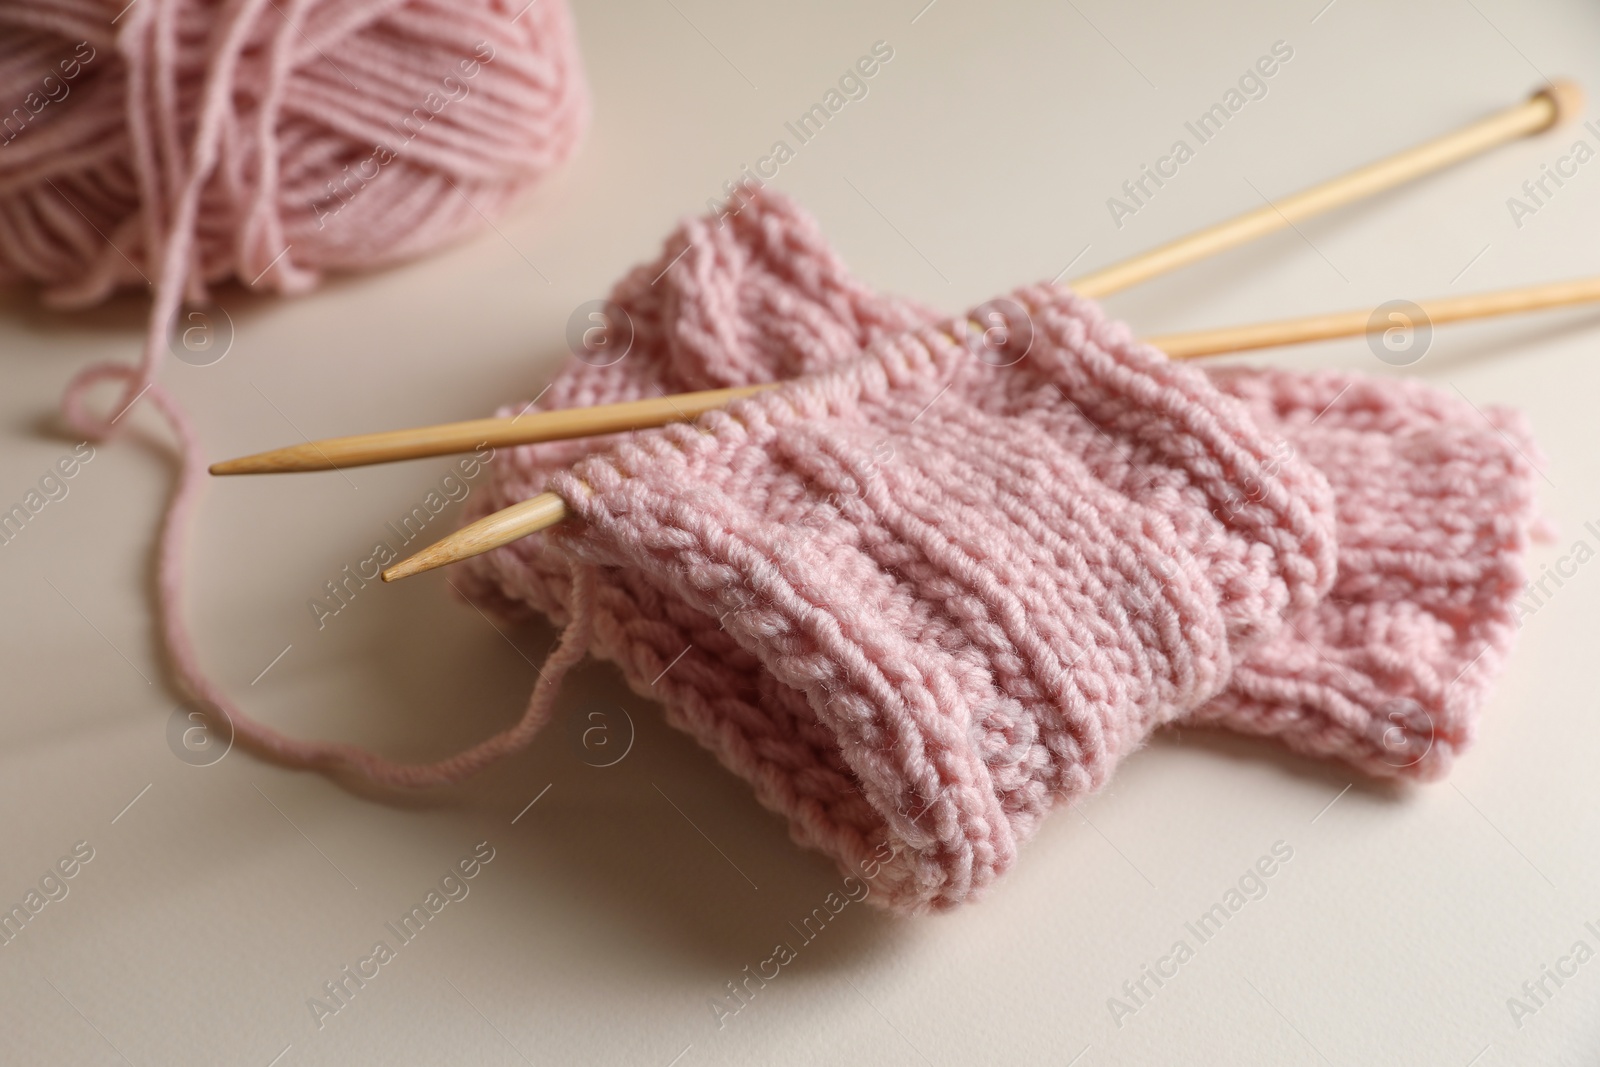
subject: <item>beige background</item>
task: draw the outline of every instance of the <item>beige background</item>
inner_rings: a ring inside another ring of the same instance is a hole
[[[1589,962],[1519,1029],[1505,1002],[1600,924],[1600,729],[1593,677],[1600,565],[1582,568],[1528,623],[1473,750],[1446,785],[1396,789],[1232,736],[1164,736],[1126,763],[1105,795],[1053,817],[989,900],[946,917],[900,922],[854,904],[721,1030],[709,1004],[840,883],[829,863],[796,847],[744,787],[597,664],[568,684],[557,725],[531,749],[463,788],[393,803],[233,752],[209,768],[176,759],[165,733],[175,706],[151,625],[151,545],[172,470],[159,424],[141,411],[137,443],[107,446],[1,555],[0,900],[10,905],[80,839],[95,856],[0,957],[5,1062],[86,1064],[963,1063],[1578,1064],[1600,1044],[1600,962]],[[921,2],[758,5],[712,0],[643,0],[576,8],[596,97],[596,124],[577,161],[490,234],[427,261],[284,300],[221,293],[238,333],[226,359],[164,370],[217,458],[316,436],[474,416],[538,390],[559,367],[567,315],[654,249],[880,39],[895,58],[777,180],[807,205],[862,278],[954,311],[1023,282],[1101,265],[1507,105],[1546,75],[1569,74],[1600,90],[1600,9],[1583,2],[1309,0],[1179,4]],[[297,735],[355,740],[412,760],[451,752],[514,717],[554,635],[545,627],[497,633],[437,575],[365,591],[319,632],[305,602],[447,472],[443,459],[352,472],[216,483],[203,503],[190,570],[190,610],[207,667],[259,717]],[[1576,128],[1516,145],[1437,178],[1112,299],[1112,310],[1150,333],[1592,274],[1600,225],[1600,161],[1592,162],[1518,229],[1505,200],[1588,132]],[[1563,533],[1532,562],[1553,562],[1600,512],[1600,466],[1593,448],[1600,317],[1583,311],[1442,330],[1413,375],[1527,411],[1549,458],[1541,500]],[[145,305],[134,296],[89,314],[58,316],[13,293],[0,309],[0,503],[10,506],[74,443],[53,429],[61,385],[87,361],[132,358]],[[1116,229],[1104,202],[1279,39],[1295,58],[1147,207]],[[320,1030],[305,1003],[481,840],[496,857],[425,931]],[[1119,1029],[1106,1003],[1279,840],[1295,852],[1254,901]],[[1361,340],[1276,353],[1274,363],[1385,371]],[[604,769],[573,740],[595,712],[632,748]]]

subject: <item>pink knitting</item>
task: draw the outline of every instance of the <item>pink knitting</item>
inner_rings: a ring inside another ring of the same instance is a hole
[[[1344,376],[1199,370],[1169,362],[1084,300],[1044,285],[1015,293],[1035,332],[1025,358],[1010,367],[986,363],[916,305],[876,296],[850,278],[798,209],[770,193],[723,228],[694,220],[615,293],[636,323],[634,354],[614,368],[573,366],[546,395],[550,407],[805,373],[804,377],[700,420],[624,439],[510,449],[479,511],[556,487],[579,518],[475,560],[464,573],[471,596],[508,613],[542,612],[567,625],[519,722],[468,750],[432,764],[400,765],[352,745],[293,740],[252,719],[202,672],[181,614],[184,533],[205,469],[184,417],[159,384],[148,392],[183,444],[183,473],[162,535],[159,572],[164,640],[183,690],[231,720],[239,743],[293,765],[352,771],[386,786],[419,787],[457,782],[529,743],[551,714],[562,676],[589,651],[616,662],[634,690],[662,701],[668,721],[694,735],[789,821],[794,838],[871,877],[883,904],[908,912],[971,901],[1009,865],[1046,810],[1094,788],[1159,724],[1183,720],[1278,736],[1302,752],[1343,757],[1377,774],[1441,775],[1462,746],[1515,631],[1511,609],[1532,510],[1530,441],[1513,415],[1478,411],[1425,386]],[[87,422],[79,392],[99,380],[136,381],[134,367],[89,369],[67,399],[69,421]]]
[[[1259,425],[1283,434],[1331,481],[1338,504],[1339,576],[1331,595],[1246,656],[1225,693],[1188,720],[1274,736],[1307,755],[1340,757],[1373,775],[1440,779],[1472,740],[1479,712],[1510,651],[1516,631],[1514,603],[1526,586],[1523,562],[1536,512],[1533,462],[1540,455],[1520,414],[1496,405],[1481,412],[1468,402],[1416,381],[1343,374],[1226,369],[1210,375],[1223,391],[1244,401]]]
[[[571,367],[543,400],[551,408],[812,373],[810,377],[701,420],[601,446],[594,442],[518,448],[505,458],[479,512],[555,487],[583,520],[492,553],[468,567],[468,594],[503,611],[568,618],[575,574],[591,592],[592,646],[788,819],[795,837],[855,869],[886,842],[896,857],[876,878],[885,900],[902,911],[949,906],[972,897],[1005,868],[1048,807],[1094,788],[1158,724],[1181,718],[1278,736],[1305,753],[1341,756],[1375,773],[1436,777],[1470,738],[1473,721],[1508,647],[1533,499],[1525,429],[1503,411],[1490,418],[1421,384],[1230,370],[1210,378],[1135,343],[1088,302],[1045,286],[1018,292],[1036,333],[1025,360],[992,368],[945,335],[922,308],[873,294],[851,278],[802,213],[769,191],[722,227],[694,219],[614,294],[634,321],[635,349],[618,367]]]

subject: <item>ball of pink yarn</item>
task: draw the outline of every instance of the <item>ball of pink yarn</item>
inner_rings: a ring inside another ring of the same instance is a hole
[[[122,286],[150,286],[156,294],[143,366],[126,381],[129,398],[151,380],[169,319],[184,299],[201,297],[205,285],[232,278],[254,288],[293,292],[312,287],[324,271],[369,268],[416,255],[475,232],[571,152],[586,120],[587,98],[568,10],[555,0],[0,0],[0,282],[36,281],[51,304],[76,307],[101,300]]]

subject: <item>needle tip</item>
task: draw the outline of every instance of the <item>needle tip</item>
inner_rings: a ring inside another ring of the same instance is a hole
[[[430,559],[428,553],[424,552],[400,561],[382,570],[381,578],[384,583],[391,583],[437,567],[448,561],[443,560],[435,562]]]

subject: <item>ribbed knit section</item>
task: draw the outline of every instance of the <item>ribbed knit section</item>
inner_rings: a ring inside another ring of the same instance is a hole
[[[1097,787],[1160,724],[1180,720],[1278,736],[1299,751],[1344,758],[1378,775],[1438,776],[1464,745],[1515,633],[1511,613],[1533,510],[1531,444],[1519,420],[1410,382],[1239,370],[1211,374],[1169,361],[1083,299],[1048,285],[1014,292],[1033,336],[1025,358],[993,367],[956,340],[965,324],[873,293],[851,277],[802,212],[769,190],[724,225],[692,219],[614,292],[636,332],[630,355],[612,367],[570,366],[540,402],[547,409],[781,378],[788,384],[686,424],[620,438],[516,448],[496,459],[491,491],[471,499],[469,519],[551,487],[570,503],[576,519],[470,562],[467,595],[497,610],[567,619],[574,561],[595,574],[593,654],[616,663],[634,691],[662,702],[670,724],[691,733],[789,822],[793,836],[854,872],[889,849],[873,898],[907,912],[973,899],[1009,865],[1048,809]]]

